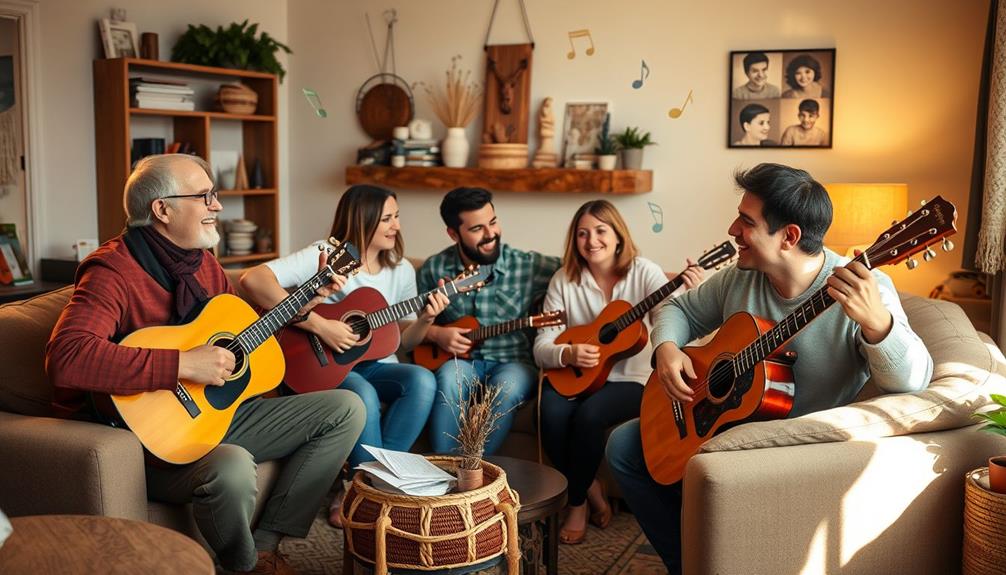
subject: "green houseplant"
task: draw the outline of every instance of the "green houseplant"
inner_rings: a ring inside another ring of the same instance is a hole
[[[638,127],[628,127],[621,133],[616,135],[615,139],[618,145],[621,149],[623,169],[641,170],[642,163],[643,149],[647,146],[657,144],[650,139],[650,132],[642,132]]]
[[[1000,406],[995,410],[975,413],[973,416],[986,424],[979,430],[1006,436],[1006,396],[995,394],[990,394],[991,399]],[[988,464],[989,468],[989,483],[992,491],[1006,494],[1006,456],[1001,455],[989,458]]]
[[[605,119],[600,136],[599,146],[594,150],[598,157],[598,167],[602,170],[614,170],[617,157],[618,145],[614,137],[609,134],[610,124],[610,113],[607,113]]]
[[[195,26],[190,24],[187,31],[179,38],[172,50],[172,61],[200,65],[263,71],[277,75],[281,82],[285,75],[285,70],[276,57],[278,51],[282,50],[288,54],[293,53],[286,45],[276,40],[264,31],[257,38],[258,24],[248,25],[248,19],[240,24],[233,23],[228,27],[219,26],[214,30],[204,25]]]

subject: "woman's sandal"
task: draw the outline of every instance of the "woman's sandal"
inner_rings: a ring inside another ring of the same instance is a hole
[[[577,545],[582,543],[585,539],[587,529],[579,530],[564,529],[560,529],[559,537],[560,543],[568,545]]]
[[[592,511],[589,516],[589,523],[601,529],[604,529],[608,527],[613,517],[613,511],[610,503],[607,498],[606,491],[603,484],[601,484],[602,497],[605,505],[602,509],[596,511]]]

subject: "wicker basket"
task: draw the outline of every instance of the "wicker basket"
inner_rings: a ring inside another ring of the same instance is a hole
[[[968,473],[965,478],[964,530],[962,571],[963,575],[983,575],[1001,574],[1006,563],[1006,495],[990,491],[988,481],[988,468],[979,468]]]
[[[366,483],[364,474],[358,473],[346,495],[342,509],[343,521],[349,552],[362,561],[374,565],[375,574],[384,575],[389,567],[427,571],[470,565],[483,562],[505,553],[509,573],[519,573],[519,548],[517,514],[520,507],[518,495],[507,484],[505,472],[499,467],[483,461],[486,485],[475,490],[432,497],[412,496],[381,491]],[[446,456],[430,456],[431,462],[453,474],[460,459]]]

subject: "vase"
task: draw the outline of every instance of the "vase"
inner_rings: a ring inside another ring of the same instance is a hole
[[[605,155],[600,155],[598,158],[598,165],[600,170],[605,170],[607,171],[614,170],[616,163],[617,157],[615,154]]]
[[[628,170],[637,170],[641,169],[642,164],[643,148],[629,148],[621,150],[622,158],[622,168]]]
[[[239,83],[221,85],[217,95],[217,100],[218,104],[223,111],[234,114],[252,114],[256,111],[258,99],[258,94],[246,85]]]
[[[442,143],[441,152],[444,165],[448,167],[459,168],[465,167],[468,161],[469,145],[463,127],[448,127],[447,132],[447,136]]]
[[[989,473],[989,479],[990,489],[994,492],[1002,494],[1006,494],[1006,456],[991,456],[988,461]]]
[[[477,469],[466,469],[458,468],[457,473],[458,482],[457,487],[458,492],[470,491],[479,488],[483,486],[483,470],[481,467]]]

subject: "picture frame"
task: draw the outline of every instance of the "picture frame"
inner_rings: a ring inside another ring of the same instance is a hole
[[[139,58],[139,40],[136,25],[130,22],[114,21],[108,18],[103,18],[98,22],[106,58],[119,58],[124,57]]]
[[[33,284],[31,271],[24,251],[21,246],[16,230],[16,225],[12,223],[2,223],[0,227],[0,259],[4,260],[0,264],[0,282],[11,283],[15,286]]]
[[[733,51],[729,53],[728,113],[727,144],[729,148],[832,148],[833,132],[836,56],[835,48],[793,49]]]
[[[601,132],[608,109],[608,102],[572,102],[566,104],[565,109],[562,146],[562,166],[568,168],[573,168],[576,159],[592,159],[595,155],[595,150],[599,145]]]

